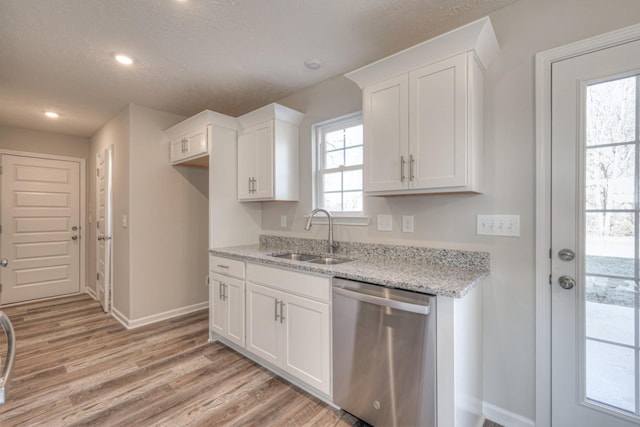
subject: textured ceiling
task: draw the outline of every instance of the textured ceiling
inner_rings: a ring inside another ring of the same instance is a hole
[[[0,123],[27,128],[85,136],[90,136],[129,102],[188,116],[207,108],[235,116],[277,100],[295,91],[359,67],[486,15],[516,0],[140,0],[0,0]],[[112,59],[113,52],[127,52],[137,60],[133,67],[122,67]],[[304,60],[317,57],[325,64],[319,70],[311,71],[304,66]],[[42,112],[51,109],[63,115],[55,121],[44,119]]]

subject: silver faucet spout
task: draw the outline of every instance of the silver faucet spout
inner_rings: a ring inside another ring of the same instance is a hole
[[[333,254],[335,249],[337,245],[334,243],[333,236],[333,218],[330,212],[324,209],[320,208],[315,208],[311,213],[309,217],[305,226],[305,230],[309,231],[312,225],[312,220],[316,213],[321,212],[325,214],[328,218],[328,252]]]

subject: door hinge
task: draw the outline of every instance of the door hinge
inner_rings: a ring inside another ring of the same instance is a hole
[[[97,280],[101,279],[100,278],[100,276],[98,272],[97,274]]]
[[[96,169],[96,176],[99,177],[100,176],[99,173],[99,169]]]
[[[549,274],[549,285],[552,285],[552,274]]]
[[[99,226],[100,222],[98,221],[96,221],[96,228],[99,229],[100,228],[100,224]]]
[[[552,259],[552,248],[549,248],[549,258]]]
[[[2,232],[2,227],[0,224],[0,235]]]

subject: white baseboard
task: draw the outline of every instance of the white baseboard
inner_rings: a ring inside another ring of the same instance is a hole
[[[129,319],[116,309],[112,307],[112,316],[121,323],[128,329],[132,329],[176,317],[208,308],[208,301],[167,311],[138,319]]]
[[[90,296],[95,300],[97,300],[97,295],[95,291],[89,287],[85,287],[85,293],[86,293]]]
[[[535,421],[529,419],[483,401],[483,412],[486,419],[494,422],[506,427],[535,427]]]

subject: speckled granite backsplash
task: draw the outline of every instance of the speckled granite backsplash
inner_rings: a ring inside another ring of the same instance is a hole
[[[490,271],[490,257],[488,252],[426,248],[422,247],[369,243],[339,241],[337,250],[335,251],[336,255],[354,259],[373,260],[382,258],[386,260],[441,265],[469,269]],[[319,254],[327,252],[327,240],[266,235],[260,235],[260,246],[269,250]]]

